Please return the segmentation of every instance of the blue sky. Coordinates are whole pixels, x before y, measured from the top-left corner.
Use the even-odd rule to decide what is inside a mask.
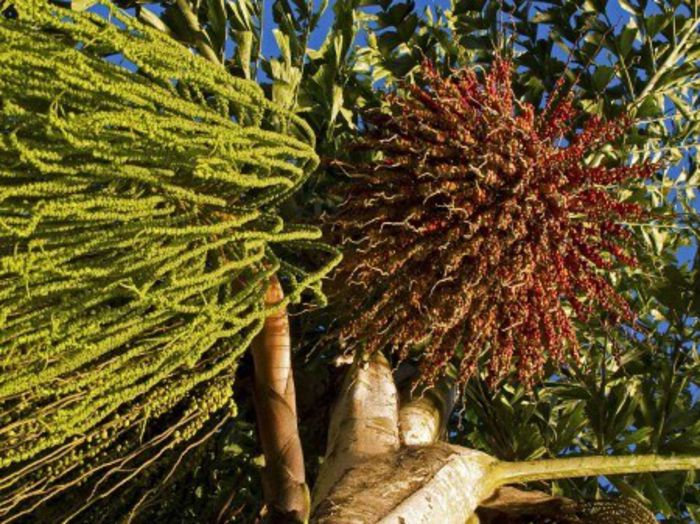
[[[277,54],[278,49],[271,31],[275,26],[271,10],[272,0],[264,0],[266,5],[264,22],[265,32],[263,39],[263,54],[266,56],[273,56]],[[310,46],[313,48],[319,48],[333,21],[333,10],[334,0],[329,0],[328,5],[319,23],[318,27],[310,37]],[[629,13],[624,10],[617,1],[609,1],[607,4],[607,11],[610,18],[615,24],[622,26],[626,24],[630,17]],[[427,1],[429,0],[415,0],[416,11],[422,14],[428,7],[432,10],[440,9],[445,10],[449,9],[450,4],[450,0]],[[156,12],[161,10],[159,6],[155,4],[146,4],[149,8]],[[97,12],[106,13],[106,9],[103,7],[92,8]],[[320,0],[315,0],[314,3],[317,9],[320,4]]]

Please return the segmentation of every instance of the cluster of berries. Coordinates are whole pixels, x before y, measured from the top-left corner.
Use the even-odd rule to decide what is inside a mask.
[[[636,264],[630,249],[630,231],[620,222],[639,219],[645,212],[638,204],[620,201],[617,188],[632,178],[646,179],[657,169],[649,164],[630,166],[586,165],[585,156],[623,135],[630,123],[627,119],[608,121],[590,117],[578,132],[574,123],[579,115],[572,97],[555,93],[542,111],[516,100],[511,84],[512,64],[500,58],[484,76],[466,68],[445,79],[429,63],[422,66],[423,85],[406,85],[404,94],[392,93],[383,109],[366,115],[367,132],[356,146],[373,159],[346,165],[352,181],[344,188],[347,198],[329,224],[334,234],[345,246],[346,257],[336,277],[349,311],[360,312],[342,326],[340,339],[357,341],[368,352],[390,347],[403,359],[412,351],[420,351],[424,380],[433,381],[449,362],[456,362],[462,379],[467,380],[484,354],[489,355],[488,374],[495,381],[517,368],[519,379],[529,384],[539,376],[548,359],[560,361],[567,352],[577,353],[577,341],[571,317],[586,321],[594,310],[604,310],[614,322],[633,321],[633,314],[605,277],[618,264]]]

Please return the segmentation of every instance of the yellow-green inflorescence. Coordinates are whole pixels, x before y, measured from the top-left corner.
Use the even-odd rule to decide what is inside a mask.
[[[263,298],[270,276],[277,273],[286,289],[285,305],[307,292],[322,303],[321,280],[338,260],[337,252],[318,242],[319,230],[285,224],[275,206],[293,192],[317,165],[312,133],[302,120],[270,102],[255,83],[234,78],[158,32],[145,27],[109,5],[110,17],[78,13],[37,0],[12,0],[13,16],[0,16],[0,521],[14,520],[73,485],[96,478],[93,498],[108,492],[166,451],[196,436],[214,413],[235,409],[231,402],[232,372],[268,313]],[[302,266],[301,260],[320,260],[317,267]],[[293,256],[311,251],[315,256]]]

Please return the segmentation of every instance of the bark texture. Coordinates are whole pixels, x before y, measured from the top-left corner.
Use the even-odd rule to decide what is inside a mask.
[[[371,458],[389,456],[400,448],[398,425],[398,397],[388,360],[380,353],[376,353],[369,362],[355,362],[345,377],[342,388],[331,417],[325,461],[314,487],[312,511],[322,502],[326,500],[330,492],[349,469],[357,468],[358,464]]]
[[[502,462],[484,453],[440,442],[446,420],[453,407],[454,395],[449,382],[415,396],[405,393],[399,397],[389,364],[379,352],[366,363],[354,363],[346,377],[331,420],[327,452],[314,491],[311,522],[327,524],[381,523],[386,524],[479,523],[477,508],[485,515],[518,515],[544,508],[552,514],[565,507],[570,501],[538,493],[527,492],[503,486],[508,484],[570,477],[700,468],[700,457],[675,457],[641,456],[568,458],[525,462]]]
[[[444,436],[446,424],[455,402],[455,389],[454,382],[449,379],[442,379],[435,387],[415,392],[410,387],[403,390],[401,396],[401,404],[399,412],[399,427],[401,442],[403,446],[412,446],[427,445],[437,441]]]
[[[497,490],[492,497],[481,502],[477,512],[477,524],[529,524],[533,522],[550,522],[554,524],[600,524],[604,523],[623,524],[656,524],[657,521],[652,511],[635,499],[623,496],[615,498],[592,501],[578,501],[563,497],[554,496],[538,491],[526,491],[506,486]]]
[[[457,447],[444,443],[436,443],[428,446],[405,447],[396,452],[366,459],[346,471],[339,481],[317,507],[313,516],[314,522],[327,524],[334,523],[367,523],[371,522],[394,523],[464,523],[462,516],[465,510],[473,512],[489,487],[478,482],[484,475],[493,459],[482,453]]]
[[[417,396],[403,395],[404,402],[400,409],[399,397],[389,364],[383,355],[377,351],[367,363],[355,363],[347,375],[331,420],[326,457],[314,490],[311,521],[319,523],[366,523],[373,522],[396,523],[465,523],[464,512],[473,513],[479,501],[489,495],[494,489],[481,481],[495,461],[483,453],[438,442],[454,400],[451,383],[442,384]]]

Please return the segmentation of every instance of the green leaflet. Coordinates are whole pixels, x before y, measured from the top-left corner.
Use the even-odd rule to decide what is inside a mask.
[[[15,519],[68,486],[99,478],[87,503],[119,486],[177,444],[192,438],[216,411],[236,409],[231,402],[232,371],[268,313],[262,301],[269,277],[277,272],[286,289],[285,305],[308,291],[323,303],[319,282],[338,261],[338,252],[318,242],[318,229],[285,225],[274,206],[299,186],[318,163],[312,132],[302,120],[267,100],[257,84],[235,78],[166,37],[111,8],[111,21],[89,13],[73,12],[39,1],[15,0],[18,19],[0,18],[0,453],[0,520]],[[319,267],[305,267],[276,251],[283,243],[285,252],[315,252]],[[136,66],[138,74],[104,59],[117,53]],[[272,121],[284,134],[264,126]]]

